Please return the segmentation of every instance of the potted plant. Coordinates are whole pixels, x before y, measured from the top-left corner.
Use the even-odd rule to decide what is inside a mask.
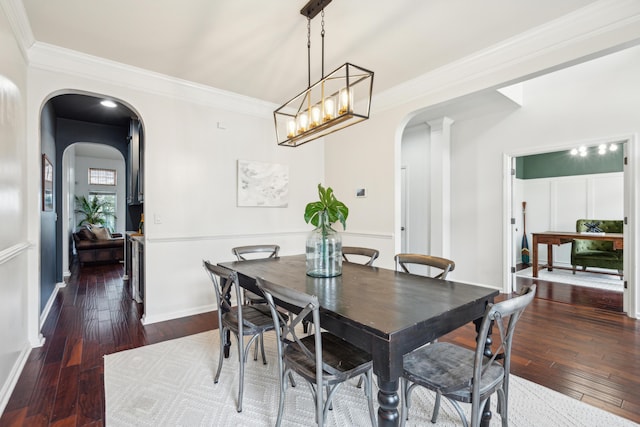
[[[78,227],[84,224],[93,224],[105,226],[106,220],[107,217],[111,216],[116,217],[113,213],[113,207],[111,203],[107,201],[95,196],[89,199],[84,196],[76,196],[75,198],[77,209],[74,211],[85,216],[77,225]]]
[[[319,200],[306,205],[304,216],[306,223],[310,223],[316,227],[309,235],[306,242],[306,256],[307,274],[314,277],[333,277],[341,274],[342,262],[342,244],[340,234],[331,227],[334,222],[340,221],[345,230],[349,210],[346,205],[335,197],[333,190],[329,187],[325,188],[318,183],[318,190]]]

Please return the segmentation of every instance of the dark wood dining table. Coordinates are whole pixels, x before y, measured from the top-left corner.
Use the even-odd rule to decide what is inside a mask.
[[[321,304],[321,320],[323,328],[370,353],[373,359],[373,370],[378,380],[378,425],[382,427],[399,425],[398,407],[399,403],[398,388],[403,369],[403,355],[472,321],[476,321],[482,317],[488,304],[499,294],[498,290],[453,281],[436,279],[379,268],[344,262],[341,276],[330,278],[315,278],[306,275],[305,255],[296,255],[269,259],[227,262],[219,264],[237,272],[241,286],[253,292],[259,292],[255,280],[258,276],[272,282],[317,296]],[[488,413],[482,423],[487,425],[492,414]]]

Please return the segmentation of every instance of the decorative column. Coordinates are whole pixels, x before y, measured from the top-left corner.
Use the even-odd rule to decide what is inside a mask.
[[[430,152],[429,156],[430,180],[430,234],[431,238],[430,245],[430,254],[443,257],[450,258],[451,226],[451,201],[450,192],[451,182],[450,167],[451,157],[450,153],[451,137],[451,126],[455,121],[447,116],[427,122],[430,127]]]

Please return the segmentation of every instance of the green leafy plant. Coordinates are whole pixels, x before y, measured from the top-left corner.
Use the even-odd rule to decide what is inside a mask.
[[[84,215],[84,217],[76,226],[80,226],[84,224],[98,224],[104,226],[106,222],[106,218],[111,216],[115,218],[115,215],[112,213],[113,207],[111,203],[94,196],[90,200],[83,196],[75,196],[76,206],[77,206],[75,212]]]
[[[306,223],[310,223],[315,226],[329,226],[339,220],[345,230],[346,228],[346,220],[349,213],[349,209],[344,203],[337,200],[331,187],[324,188],[321,184],[318,184],[318,189],[319,201],[308,203],[305,208],[304,217]]]

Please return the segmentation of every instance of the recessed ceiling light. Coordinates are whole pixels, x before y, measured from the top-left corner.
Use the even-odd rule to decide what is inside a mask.
[[[110,100],[103,100],[102,102],[101,100],[101,105],[102,105],[109,108],[113,108],[117,107],[117,104],[114,102]]]

